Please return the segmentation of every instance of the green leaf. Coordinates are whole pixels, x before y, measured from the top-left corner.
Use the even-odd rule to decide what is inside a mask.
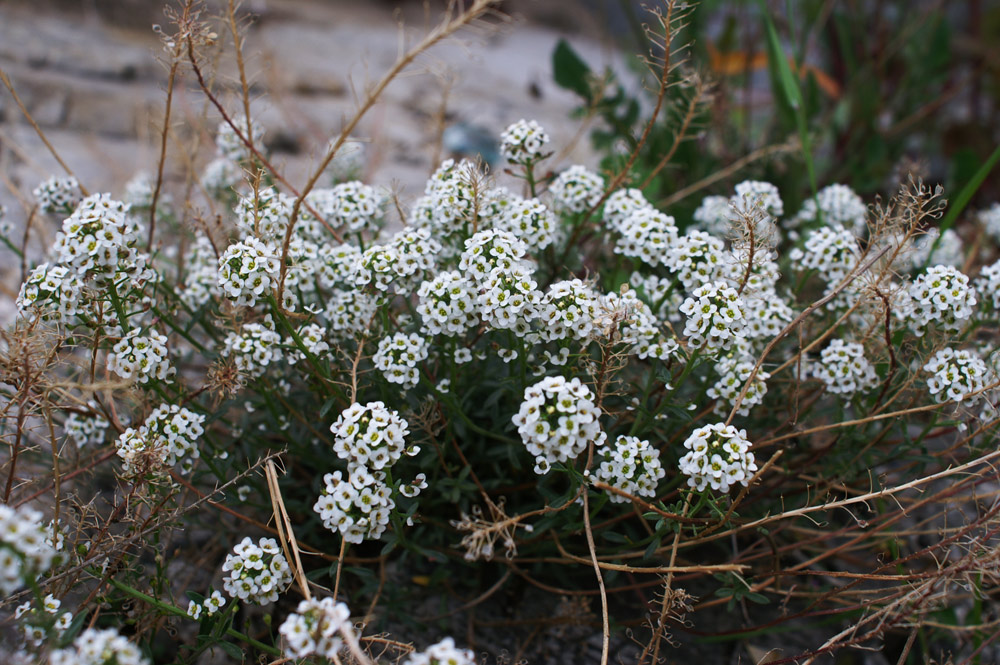
[[[229,642],[221,641],[216,644],[231,658],[238,662],[243,662],[245,655],[244,651],[237,646]]]
[[[555,82],[560,86],[576,93],[589,102],[592,101],[592,92],[590,86],[591,69],[587,65],[564,39],[560,39],[553,53],[552,59]]]
[[[992,153],[976,172],[972,178],[959,193],[943,218],[940,225],[941,235],[953,225],[966,206],[1000,159],[1000,146],[997,146]],[[940,235],[931,250],[935,249],[940,239]]]

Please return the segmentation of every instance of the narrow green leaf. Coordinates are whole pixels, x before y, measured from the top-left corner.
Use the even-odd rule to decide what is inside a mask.
[[[587,65],[564,39],[560,39],[553,53],[552,58],[553,62],[554,80],[560,86],[576,93],[588,101],[591,101],[591,90],[589,81],[591,74],[591,69]]]

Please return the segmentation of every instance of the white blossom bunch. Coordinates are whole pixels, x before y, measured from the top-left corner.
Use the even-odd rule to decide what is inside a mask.
[[[975,310],[976,295],[968,277],[955,268],[948,266],[938,265],[930,267],[922,273],[908,286],[907,293],[909,298],[905,305],[904,315],[913,326],[916,335],[921,336],[931,327],[950,333],[957,333],[966,325]]]
[[[35,647],[40,647],[51,633],[57,638],[61,638],[71,624],[73,617],[72,613],[67,611],[60,612],[61,601],[49,593],[43,598],[40,609],[32,610],[32,602],[28,601],[15,608],[14,618],[22,623],[26,642]],[[51,617],[55,617],[54,622]]]
[[[975,287],[978,293],[982,294],[986,303],[990,304],[994,310],[1000,310],[1000,261],[983,267],[975,281]]]
[[[355,290],[354,285],[355,275],[362,253],[359,247],[345,243],[343,244],[323,244],[318,247],[318,258],[314,267],[317,273],[316,278],[321,287],[325,289],[344,289]]]
[[[978,211],[978,217],[984,229],[995,241],[1000,242],[1000,202],[995,202],[989,208]]]
[[[940,350],[923,366],[923,370],[928,373],[927,384],[930,393],[938,403],[951,400],[961,405],[972,407],[983,399],[982,390],[990,383],[996,381],[995,375],[991,373],[983,360],[974,351],[945,348]]]
[[[232,124],[223,119],[218,125],[215,143],[219,155],[231,161],[236,162],[249,158],[251,153],[244,139],[249,140],[257,151],[263,151],[263,139],[265,131],[262,125],[254,121],[249,122],[245,115],[240,115],[232,118]]]
[[[878,379],[875,369],[865,356],[863,344],[855,342],[846,342],[841,339],[835,339],[821,352],[819,360],[811,365],[810,374],[824,383],[828,392],[852,397],[875,386]]]
[[[754,455],[750,450],[751,444],[747,438],[745,430],[738,430],[733,426],[720,423],[702,427],[695,430],[683,444],[688,451],[679,462],[680,471],[688,476],[688,486],[700,492],[709,487],[713,490],[728,492],[730,488],[737,484],[747,486],[757,468]]]
[[[189,603],[187,612],[188,616],[195,620],[199,620],[203,611],[208,616],[212,616],[217,613],[220,609],[226,605],[227,601],[226,597],[219,590],[213,590],[210,596],[204,599],[203,603],[198,603],[192,600]]]
[[[252,307],[262,298],[268,295],[277,285],[280,267],[275,248],[255,237],[249,236],[242,241],[230,245],[219,259],[218,285],[236,307]]]
[[[746,326],[745,330],[747,338],[760,342],[770,341],[794,319],[795,313],[782,296],[772,289],[759,292],[741,295],[744,304],[743,308],[746,321]]]
[[[473,163],[465,159],[459,162],[450,159],[443,162],[427,182],[423,196],[414,204],[411,221],[413,226],[434,230],[434,238],[446,238],[462,230],[474,221],[479,197],[483,197],[484,193],[478,190],[484,178]]]
[[[46,213],[70,215],[81,201],[83,197],[78,181],[72,176],[63,177],[53,176],[43,181],[31,191],[41,212]]]
[[[185,265],[186,270],[182,289],[178,294],[183,303],[191,309],[198,309],[214,299],[222,297],[222,290],[219,279],[219,260],[210,239],[204,235],[199,235],[188,249],[186,256]]]
[[[716,236],[726,236],[733,231],[735,212],[732,208],[729,197],[715,195],[705,196],[692,216],[699,229]]]
[[[752,374],[753,378],[737,411],[739,415],[746,416],[750,414],[751,408],[761,403],[767,392],[766,382],[771,375],[762,368],[753,374],[756,363],[752,356],[740,354],[719,359],[715,369],[720,378],[706,392],[707,396],[717,401],[714,411],[720,415],[728,413],[735,404],[737,399]]]
[[[913,251],[907,256],[913,269],[921,269],[926,265],[945,265],[957,268],[961,267],[965,262],[964,250],[960,236],[952,229],[947,229],[943,234],[936,228],[931,228],[925,233],[917,237],[913,242]]]
[[[96,445],[101,443],[105,440],[106,432],[110,425],[109,421],[96,413],[84,416],[74,410],[67,417],[63,425],[63,429],[67,438],[71,440],[78,446]],[[92,409],[96,409],[96,402],[91,402],[87,405]]]
[[[365,166],[367,149],[365,143],[358,139],[351,137],[342,142],[327,168],[327,173],[333,184],[355,179],[361,175]],[[335,147],[337,141],[335,137],[329,141],[326,147],[327,153]]]
[[[183,471],[188,472],[200,455],[197,442],[204,432],[203,425],[206,417],[174,404],[162,404],[151,412],[140,427],[126,429],[115,443],[118,456],[122,459],[125,475],[130,476],[149,472],[156,473],[174,466],[179,462]]]
[[[254,237],[269,244],[280,245],[284,238],[290,219],[294,200],[281,194],[274,187],[265,187],[247,194],[239,196],[235,210],[236,215],[235,219],[236,225],[244,238]]]
[[[543,148],[549,141],[549,136],[537,121],[521,119],[506,128],[500,137],[500,151],[502,156],[512,164],[531,165],[544,157]]]
[[[678,281],[668,277],[663,277],[638,271],[634,271],[629,279],[629,285],[643,295],[643,301],[650,304],[650,312],[659,320],[677,323],[681,321],[681,315],[678,309],[685,299],[683,292],[677,288]]]
[[[53,564],[57,551],[49,544],[41,513],[29,507],[15,508],[5,504],[0,504],[0,592],[9,597],[30,579],[33,584],[36,577],[46,573]]]
[[[553,209],[558,212],[576,214],[584,213],[594,207],[599,202],[604,190],[604,179],[599,175],[592,172],[582,165],[573,165],[558,175],[551,183],[548,191],[552,198]]]
[[[230,332],[225,339],[222,355],[233,359],[238,370],[242,374],[250,378],[256,378],[262,375],[272,363],[280,361],[284,356],[281,346],[282,340],[281,335],[272,329],[271,321],[264,324],[256,323],[245,324],[240,333]]]
[[[811,232],[806,239],[802,248],[795,248],[790,253],[791,262],[801,271],[814,269],[821,279],[831,284],[841,281],[857,264],[859,254],[857,244],[857,240],[853,232],[841,226],[822,226]]]
[[[407,448],[404,437],[409,433],[408,424],[396,411],[386,407],[380,400],[362,405],[356,402],[342,413],[329,429],[336,436],[333,448],[339,458],[347,461],[348,469],[352,474],[365,470],[379,470],[390,467],[398,461],[404,453],[411,456],[419,452],[419,447],[413,446]]]
[[[280,594],[288,587],[292,580],[290,567],[276,540],[272,538],[260,538],[256,544],[250,537],[245,537],[227,556],[222,568],[223,572],[227,573],[223,580],[223,588],[232,598],[259,605],[264,605],[275,602]]]
[[[588,284],[579,279],[554,282],[545,293],[538,306],[537,318],[541,326],[540,331],[542,338],[551,341],[573,338],[585,341],[592,335],[600,301],[599,294]]]
[[[327,331],[323,326],[313,323],[304,326],[296,332],[307,352],[316,357],[324,356],[330,349],[330,345],[326,340]],[[292,366],[301,360],[305,360],[306,356],[297,346],[293,338],[285,339],[285,345],[296,350],[287,355],[288,363]]]
[[[127,181],[124,189],[123,196],[124,200],[130,207],[130,211],[141,210],[149,210],[152,206],[155,184],[148,172],[140,171]],[[161,204],[165,195],[161,195]]]
[[[145,335],[136,327],[112,347],[114,352],[108,355],[107,364],[109,370],[126,380],[135,380],[144,385],[151,377],[161,381],[167,380],[175,373],[168,360],[167,337],[153,329],[148,330]]]
[[[377,351],[373,358],[373,362],[376,368],[380,370],[387,381],[400,384],[404,388],[414,388],[419,382],[420,375],[417,365],[428,357],[428,347],[426,339],[416,333],[406,334],[401,332],[380,340]]]
[[[475,654],[470,650],[457,648],[452,637],[447,637],[439,642],[429,647],[424,652],[413,652],[402,665],[476,665]]]
[[[432,279],[423,282],[417,292],[419,299],[416,309],[423,322],[423,330],[431,335],[458,336],[477,326],[478,320],[476,302],[477,298],[476,289],[472,282],[457,271],[443,271]]]
[[[542,250],[552,244],[558,227],[555,215],[543,204],[537,198],[525,199],[518,197],[512,197],[503,212],[500,226],[513,234],[534,250]]]
[[[147,256],[138,250],[139,227],[128,215],[128,206],[122,202],[111,199],[109,194],[94,194],[83,199],[72,214],[63,222],[61,230],[57,233],[52,251],[57,258],[58,263],[71,269],[83,280],[92,279],[101,284],[108,280],[119,279],[119,273],[126,275],[134,281],[147,281],[153,278],[152,271],[146,266]]]
[[[149,665],[150,661],[143,655],[138,647],[119,634],[115,629],[103,629],[87,628],[76,637],[72,646],[52,651],[49,655],[49,665]]]
[[[867,208],[862,198],[849,186],[841,184],[832,184],[821,189],[815,198],[807,198],[797,214],[786,221],[788,227],[795,227],[811,224],[822,220],[823,224],[842,227],[850,230],[856,235],[861,235],[865,229]]]
[[[640,359],[651,358],[666,359],[675,353],[679,347],[676,340],[667,338],[662,334],[658,321],[647,304],[638,298],[638,294],[626,284],[619,292],[611,292],[602,297],[599,302],[597,315],[594,321],[594,337],[603,338],[626,345],[629,354],[634,354]]]
[[[776,186],[768,182],[747,180],[736,185],[734,196],[729,200],[732,206],[737,212],[748,213],[756,208],[761,209],[773,218],[780,218],[784,213],[783,201]]]
[[[538,289],[532,270],[524,265],[518,264],[507,268],[497,268],[491,271],[482,284],[482,291],[477,298],[480,313],[484,321],[494,329],[502,329],[513,330],[523,337],[527,331],[529,322],[538,315],[538,306],[542,299],[542,294]]]
[[[338,289],[333,292],[327,300],[327,308],[322,312],[334,337],[348,337],[367,330],[377,310],[378,303],[374,296],[355,289],[349,290],[342,290]]]
[[[332,189],[311,192],[307,199],[319,213],[325,215],[328,222],[335,227],[344,226],[349,232],[358,233],[365,231],[375,233],[378,229],[378,221],[382,215],[381,202],[377,190],[373,187],[358,181],[350,181],[335,185]]]
[[[329,597],[321,599],[307,599],[300,601],[294,613],[289,614],[278,630],[285,642],[285,655],[290,658],[304,658],[314,655],[329,659],[336,657],[343,646],[341,631],[353,631],[353,626],[350,622],[350,611],[346,604]]]
[[[690,292],[707,283],[723,277],[726,264],[726,255],[724,243],[716,237],[697,230],[690,230],[685,235],[678,237],[672,245],[664,263],[668,269],[675,273],[686,291]]]
[[[320,516],[325,528],[341,535],[346,542],[358,544],[367,539],[378,540],[388,528],[391,512],[396,507],[391,488],[385,483],[386,477],[384,470],[371,472],[362,467],[354,470],[350,475],[349,479],[345,480],[341,471],[324,475],[324,487],[312,509]]]
[[[624,219],[619,226],[620,236],[615,243],[614,253],[638,259],[651,266],[656,266],[668,263],[668,257],[678,238],[678,231],[673,217],[664,214],[651,207],[639,209]]]
[[[223,199],[233,195],[237,186],[243,181],[244,174],[238,163],[223,156],[210,161],[205,167],[201,176],[201,183],[210,196]]]
[[[703,348],[710,353],[729,348],[736,339],[746,335],[746,318],[744,312],[745,305],[735,289],[728,286],[723,282],[719,281],[702,286],[694,291],[691,297],[687,298],[681,306],[681,312],[687,316],[684,333],[688,338],[688,344],[694,349]]]
[[[525,243],[508,231],[493,229],[488,229],[478,232],[465,241],[465,250],[461,255],[459,269],[468,273],[477,284],[484,282],[494,270],[508,270],[522,263],[527,250]]]
[[[389,291],[391,287],[397,292],[406,292],[414,288],[423,280],[425,273],[433,269],[437,255],[441,250],[441,245],[431,237],[431,232],[427,227],[400,231],[386,244],[372,246],[361,255],[356,264],[355,284],[362,287],[372,283],[381,291]]]
[[[569,380],[562,376],[548,377],[525,389],[524,397],[518,413],[512,419],[523,442],[536,461],[535,472],[542,476],[548,472],[553,462],[564,462],[574,459],[592,442],[598,443],[603,434],[600,429],[599,416],[591,390],[576,377]]]
[[[667,475],[661,464],[659,451],[647,441],[634,436],[620,435],[612,445],[603,445],[595,451],[595,459],[600,461],[594,475],[598,480],[629,494],[642,497],[655,497],[658,482]],[[614,503],[629,502],[629,498],[609,492],[609,500]]]
[[[639,190],[631,188],[617,190],[608,196],[603,207],[603,218],[610,229],[620,232],[622,225],[627,219],[640,210],[653,207]]]
[[[81,312],[81,301],[84,284],[78,275],[63,265],[43,263],[32,270],[22,285],[16,300],[16,306],[21,315],[33,311],[44,319],[67,321]]]
[[[755,295],[771,294],[776,288],[780,275],[780,270],[776,260],[777,254],[766,246],[756,245],[751,253],[749,246],[737,245],[724,254],[723,278],[732,286],[738,289],[742,286],[742,295],[746,300]]]

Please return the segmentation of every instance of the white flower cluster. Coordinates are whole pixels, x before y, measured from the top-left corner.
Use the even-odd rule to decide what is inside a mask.
[[[304,326],[296,332],[298,336],[308,353],[317,357],[323,356],[330,350],[330,346],[326,339],[327,330],[318,324],[312,323]],[[307,359],[305,354],[297,348],[294,340],[290,337],[284,343],[295,350],[288,354],[287,358],[290,365],[295,365],[298,361]],[[269,350],[274,351],[273,344]]]
[[[377,351],[373,358],[373,362],[376,368],[380,370],[387,381],[400,384],[404,388],[414,388],[419,382],[420,374],[417,365],[428,357],[428,347],[426,339],[415,333],[407,334],[401,332],[380,340]]]
[[[1000,260],[987,266],[983,267],[975,281],[975,287],[978,292],[981,293],[994,310],[1000,310]]]
[[[1000,242],[1000,202],[996,202],[990,207],[978,212],[978,217],[985,230],[995,241]]]
[[[718,401],[714,409],[716,413],[722,415],[731,409],[744,386],[750,378],[756,364],[752,356],[741,354],[734,354],[733,356],[720,359],[715,368],[720,377],[713,386],[707,390],[707,396]],[[751,408],[761,403],[767,392],[766,380],[770,378],[769,373],[760,368],[750,384],[737,412],[741,416],[749,415]]]
[[[442,271],[432,280],[423,281],[418,291],[419,302],[416,309],[423,321],[423,329],[430,335],[443,334],[447,336],[461,335],[477,325],[478,319],[476,312],[476,296],[474,284],[458,271]]]
[[[235,189],[242,181],[244,174],[238,163],[224,157],[219,157],[209,162],[202,171],[201,183],[210,196],[224,200],[233,195]]]
[[[860,236],[865,229],[867,208],[862,198],[849,186],[841,184],[832,184],[820,190],[815,198],[807,199],[797,215],[787,220],[788,226],[796,227],[817,222],[821,220],[823,224],[845,228]]]
[[[594,475],[598,480],[629,494],[642,497],[655,497],[658,481],[665,477],[665,471],[661,465],[659,451],[648,442],[633,436],[620,435],[613,445],[604,445],[596,450],[596,459],[601,461]],[[628,502],[628,498],[617,494],[609,493],[610,502],[619,503]]]
[[[594,321],[595,335],[610,338],[614,337],[614,341],[624,344],[628,347],[628,353],[637,355],[639,359],[651,358],[666,359],[677,351],[679,346],[675,339],[667,339],[661,334],[658,321],[647,304],[640,300],[635,290],[624,284],[619,292],[611,292],[602,297],[599,302],[597,315]]]
[[[150,661],[144,657],[138,647],[119,634],[115,629],[103,629],[87,628],[74,639],[72,646],[52,651],[49,655],[49,665],[149,665]]]
[[[245,537],[227,556],[222,568],[223,572],[227,573],[223,580],[223,587],[230,597],[246,602],[263,605],[275,602],[292,581],[292,576],[289,565],[276,540],[272,538],[260,538],[256,545],[250,537]]]
[[[693,218],[699,228],[712,235],[725,236],[729,234],[733,228],[735,213],[730,204],[731,199],[725,196],[711,195],[705,197],[694,213]]]
[[[726,255],[724,243],[719,239],[702,231],[690,230],[684,235],[677,238],[666,258],[665,264],[668,269],[676,273],[686,291],[690,292],[707,283],[722,278],[726,264]]]
[[[180,299],[189,309],[198,309],[212,300],[222,296],[219,279],[219,261],[209,237],[200,234],[187,250],[185,265],[185,275],[183,287],[179,294]]]
[[[118,273],[123,273],[134,280],[148,280],[152,278],[152,271],[146,267],[147,257],[138,251],[139,227],[128,215],[128,206],[122,202],[111,199],[109,194],[95,194],[86,197],[69,217],[64,220],[61,230],[56,236],[52,250],[59,264],[69,267],[83,280],[91,278],[99,283],[118,278]]]
[[[281,347],[282,337],[272,329],[269,319],[265,324],[256,323],[244,324],[241,333],[230,332],[224,341],[223,356],[233,358],[236,366],[240,373],[250,378],[256,378],[262,375],[271,364],[281,360],[284,354]]]
[[[678,231],[674,218],[649,207],[639,209],[623,220],[619,226],[620,238],[615,242],[614,252],[626,256],[639,259],[650,266],[656,266],[668,263],[668,257],[678,238]]]
[[[377,309],[377,300],[374,296],[355,289],[338,289],[333,292],[327,300],[327,305],[323,315],[335,337],[351,336],[367,329]]]
[[[967,276],[951,266],[936,265],[930,267],[910,284],[907,290],[908,298],[904,305],[903,313],[907,320],[913,324],[915,335],[922,336],[931,326],[949,333],[957,333],[963,328],[972,315],[977,301],[975,292]]]
[[[676,288],[676,281],[670,278],[634,271],[629,278],[629,284],[641,293],[645,302],[651,303],[650,310],[659,320],[668,321],[672,323],[679,323],[682,317],[678,309],[685,299],[683,292]]]
[[[736,290],[728,286],[723,282],[713,282],[696,289],[691,296],[685,300],[681,307],[681,312],[687,316],[684,332],[692,349],[699,349],[703,347],[710,353],[729,348],[737,339],[745,336],[746,319],[744,313],[744,304]]]
[[[983,399],[982,388],[996,380],[989,371],[985,363],[975,352],[968,350],[955,350],[951,348],[944,348],[936,353],[922,368],[929,374],[927,385],[930,393],[939,403],[952,400],[961,405],[972,407]]]
[[[78,181],[72,176],[62,177],[53,176],[40,183],[32,192],[40,210],[44,213],[62,214],[70,215],[83,198]]]
[[[431,232],[427,227],[400,231],[386,244],[372,246],[361,255],[356,264],[355,282],[357,286],[365,286],[373,282],[379,291],[389,291],[392,286],[397,293],[404,293],[414,288],[423,280],[425,273],[433,269],[436,255],[441,251],[441,245],[431,237]]]
[[[534,250],[543,250],[553,242],[557,228],[557,220],[552,212],[536,198],[526,199],[519,197],[512,197],[498,221],[498,227],[508,231],[524,242]]]
[[[342,631],[353,631],[353,626],[350,622],[350,611],[346,604],[329,597],[321,599],[309,599],[300,601],[294,613],[289,614],[278,630],[285,641],[284,654],[290,658],[297,659],[315,655],[328,659],[336,657],[343,646]]]
[[[584,340],[589,338],[594,328],[594,322],[598,315],[599,297],[592,287],[579,279],[572,279],[553,283],[543,297],[538,308],[538,319],[541,324],[540,332],[543,339],[551,341],[573,338]]]
[[[503,157],[513,164],[531,165],[544,157],[543,148],[549,141],[549,136],[537,121],[521,119],[507,127],[501,135],[500,150]]]
[[[41,513],[28,507],[15,508],[0,503],[0,591],[6,596],[11,595],[27,582],[34,583],[36,577],[47,572],[52,565],[56,554],[55,549],[49,544]]]
[[[155,330],[150,330],[143,336],[138,328],[132,330],[113,347],[113,353],[109,354],[107,364],[109,370],[126,380],[137,379],[139,383],[146,384],[151,377],[164,382],[173,375],[174,371],[168,362],[167,337]]]
[[[367,149],[365,143],[355,138],[351,137],[342,142],[327,168],[327,173],[333,183],[343,182],[360,176],[365,166]],[[326,146],[327,154],[335,145],[337,139],[333,137]]]
[[[573,165],[561,173],[552,182],[548,191],[552,197],[553,207],[557,212],[564,213],[578,214],[586,212],[596,205],[602,196],[605,184],[602,177],[590,171],[582,165]]]
[[[513,330],[523,337],[529,327],[528,322],[537,316],[542,295],[533,276],[533,270],[521,263],[508,268],[494,268],[481,285],[483,289],[477,299],[483,321],[495,329],[504,329]]]
[[[754,209],[760,208],[773,218],[780,218],[784,213],[783,201],[776,186],[769,182],[748,180],[737,184],[735,188],[735,194],[729,201],[736,212],[749,213]]]
[[[630,188],[617,190],[607,197],[603,207],[603,217],[609,228],[620,232],[621,226],[627,219],[640,210],[653,207],[638,189]]]
[[[453,638],[447,637],[439,642],[429,647],[424,652],[416,652],[410,655],[403,665],[476,665],[475,655],[471,650],[456,648]]]
[[[125,474],[129,476],[168,469],[181,462],[183,471],[188,472],[199,455],[197,440],[205,432],[202,426],[206,417],[174,404],[162,404],[151,412],[139,428],[127,428],[115,443],[118,456],[122,458]]]
[[[564,462],[575,458],[592,442],[599,443],[604,434],[600,431],[599,414],[593,400],[594,396],[590,389],[575,377],[569,380],[561,376],[547,377],[525,389],[523,401],[518,412],[512,419],[527,449],[536,459],[535,472],[542,475],[549,471],[553,462]]]
[[[475,284],[483,284],[495,270],[505,271],[521,264],[527,250],[525,243],[508,231],[493,229],[489,229],[478,232],[465,241],[465,247],[460,260],[459,269],[470,274]]]
[[[279,260],[272,247],[255,237],[249,236],[245,240],[230,245],[219,259],[218,284],[228,298],[232,300],[235,306],[253,306],[263,297],[269,294],[276,285],[279,277]]]
[[[367,231],[375,233],[378,229],[377,223],[382,214],[379,196],[375,188],[358,181],[351,181],[338,184],[329,190],[320,190],[310,193],[308,200],[319,213],[325,215],[328,222],[335,227],[344,226],[349,232],[356,233]]]
[[[109,421],[103,417],[96,414],[96,410],[94,414],[84,416],[74,411],[69,414],[63,424],[63,428],[67,438],[73,440],[77,446],[95,445],[103,443],[107,430],[110,425]],[[96,409],[96,404],[92,401],[89,405],[91,409]]]
[[[839,282],[856,266],[858,259],[857,239],[853,233],[841,226],[822,226],[810,233],[805,242],[803,248],[795,248],[790,253],[791,260],[798,270],[815,270],[821,279],[831,284]]]
[[[49,593],[44,598],[39,609],[32,610],[32,602],[28,601],[20,605],[15,609],[14,618],[22,622],[26,642],[35,647],[41,646],[49,635],[53,634],[60,639],[71,624],[73,617],[71,612],[58,612],[62,602]]]
[[[344,480],[342,471],[324,475],[324,488],[313,507],[327,529],[339,533],[346,542],[358,544],[367,539],[375,540],[381,537],[388,527],[391,513],[395,506],[391,488],[386,482],[386,473],[382,471],[370,471],[362,467],[351,473],[348,480]],[[406,496],[415,496],[427,486],[424,475],[420,473],[412,483],[400,486],[400,492]]]
[[[913,251],[908,256],[911,266],[915,269],[920,269],[927,265],[945,265],[958,268],[962,266],[965,259],[961,237],[952,229],[947,229],[943,234],[936,228],[932,228],[916,238],[913,243]]]
[[[751,444],[747,438],[745,430],[738,430],[733,426],[720,423],[702,427],[695,430],[683,444],[688,451],[679,462],[679,467],[682,473],[688,475],[688,485],[701,493],[706,487],[723,492],[728,492],[730,488],[738,483],[747,486],[757,468],[754,455],[750,450]]]
[[[274,187],[267,187],[239,196],[235,210],[236,215],[235,222],[243,237],[253,237],[268,243],[278,243],[282,242],[289,223],[294,200],[280,193]]]
[[[365,469],[380,470],[396,463],[404,452],[409,455],[413,455],[420,451],[418,447],[405,448],[405,437],[408,433],[408,423],[395,411],[386,407],[383,402],[377,401],[364,404],[354,403],[347,410],[343,411],[330,428],[335,436],[334,450],[340,458],[347,461],[349,473]]]
[[[42,318],[66,321],[80,312],[80,303],[84,286],[80,278],[65,266],[43,263],[32,270],[22,285],[16,300],[18,311],[23,314],[35,310]]]
[[[148,210],[152,205],[155,184],[148,173],[141,171],[133,176],[125,185],[123,196],[124,200],[130,207],[132,211],[139,210]],[[161,196],[161,204],[164,198]]]
[[[187,611],[188,616],[195,620],[199,620],[203,612],[209,616],[213,616],[226,604],[227,600],[219,590],[213,590],[212,594],[201,603],[190,600]]]
[[[264,129],[260,124],[252,121],[248,122],[246,116],[242,114],[232,118],[232,122],[238,130],[238,134],[231,124],[224,119],[219,123],[215,142],[218,153],[223,157],[232,162],[238,162],[250,156],[249,148],[245,145],[244,140],[240,138],[240,134],[251,142],[256,150],[263,151],[263,143]],[[248,133],[248,123],[250,127]]]
[[[465,159],[459,162],[450,159],[443,162],[428,181],[425,187],[424,195],[415,204],[411,213],[413,226],[431,229],[435,238],[446,238],[461,231],[473,222],[477,211],[477,197],[483,196],[479,189],[484,178],[473,163]]]
[[[820,359],[811,365],[810,374],[825,383],[827,391],[837,394],[843,394],[849,398],[860,392],[870,389],[877,383],[877,375],[874,368],[865,356],[863,344],[855,342],[846,342],[840,339],[835,339],[820,353]]]

